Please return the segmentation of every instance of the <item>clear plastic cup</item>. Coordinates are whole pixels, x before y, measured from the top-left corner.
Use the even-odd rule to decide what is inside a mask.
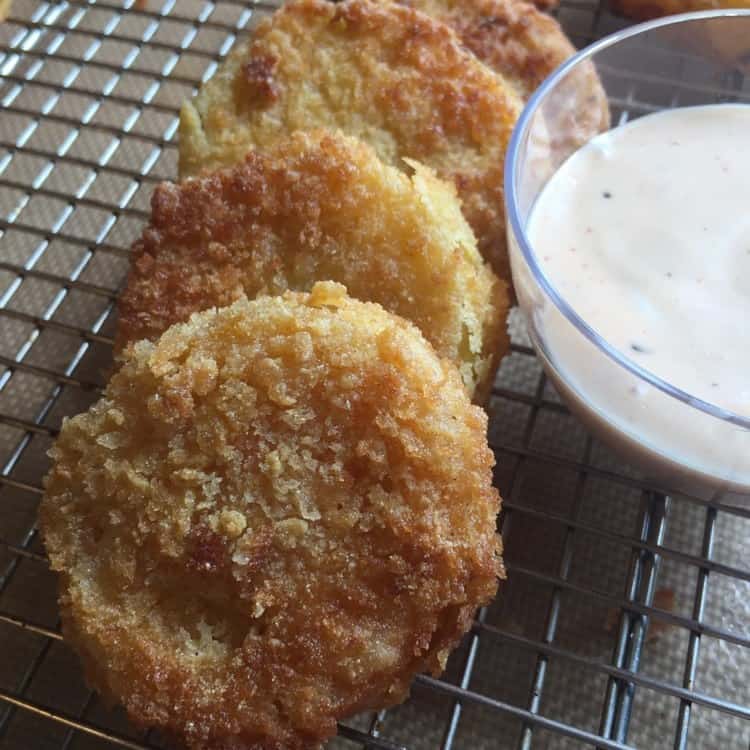
[[[516,292],[534,346],[552,382],[569,407],[593,433],[613,446],[622,456],[671,487],[695,494],[731,492],[733,497],[750,503],[750,417],[730,412],[693,395],[651,373],[602,338],[596,331],[596,321],[582,319],[544,274],[525,229],[536,198],[559,166],[589,138],[570,92],[591,76],[591,65],[597,70],[609,100],[612,128],[638,117],[669,108],[733,102],[750,104],[750,11],[728,10],[674,16],[623,30],[588,47],[561,67],[540,87],[522,114],[509,147],[506,163],[505,188],[510,258]],[[612,396],[612,382],[637,390],[643,406],[639,416],[628,416]],[[574,375],[573,358],[596,370],[597,378],[582,388]]]

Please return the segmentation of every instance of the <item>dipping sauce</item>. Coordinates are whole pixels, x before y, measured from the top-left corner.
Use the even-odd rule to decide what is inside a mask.
[[[570,157],[543,188],[530,215],[527,231],[543,273],[579,316],[624,357],[680,390],[735,414],[750,417],[750,106],[726,104],[668,110],[640,118],[599,136]],[[622,432],[669,463],[732,484],[750,485],[750,431],[703,414],[658,391],[607,358],[575,329],[552,304],[535,311],[550,361],[579,414],[583,409],[611,428],[610,439]]]

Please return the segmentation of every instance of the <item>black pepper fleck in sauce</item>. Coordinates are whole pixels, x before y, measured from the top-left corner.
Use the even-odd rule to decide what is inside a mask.
[[[642,354],[647,354],[651,353],[649,349],[639,344],[631,343],[630,347],[634,352]]]
[[[609,199],[612,198],[612,193],[608,191],[603,191],[602,195],[605,199]]]

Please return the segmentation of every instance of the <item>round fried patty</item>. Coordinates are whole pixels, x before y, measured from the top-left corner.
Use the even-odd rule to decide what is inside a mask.
[[[506,319],[509,305],[506,287],[484,262],[462,213],[453,186],[436,179],[431,171],[412,161],[412,178],[382,162],[368,145],[337,132],[299,132],[265,150],[249,152],[242,164],[177,185],[164,183],[154,191],[151,221],[133,250],[130,277],[119,304],[118,349],[141,338],[154,339],[173,323],[186,320],[192,312],[229,304],[243,295],[278,294],[286,290],[309,291],[316,281],[331,280],[343,283],[355,299],[373,301],[415,323],[439,354],[455,362],[471,395],[483,402],[491,386],[499,357],[508,350]]]
[[[414,326],[377,306],[349,299],[340,284],[318,283],[309,294],[289,292],[199,313],[169,329],[156,343],[142,341],[126,351],[124,363],[90,411],[65,422],[52,454],[54,461],[39,516],[52,568],[59,573],[64,636],[82,657],[89,681],[108,697],[122,703],[136,725],[157,727],[190,750],[308,749],[334,733],[336,720],[362,710],[386,706],[404,699],[415,672],[443,670],[448,653],[469,626],[475,609],[493,597],[502,568],[495,521],[500,499],[491,484],[492,455],[485,440],[486,415],[470,402],[454,366],[440,359]]]
[[[434,169],[439,177],[455,183],[466,217],[478,239],[480,250],[503,280],[511,280],[506,248],[503,197],[503,164],[508,140],[522,105],[514,87],[484,65],[464,47],[455,32],[445,24],[411,8],[368,0],[349,0],[336,4],[321,0],[295,0],[259,24],[250,40],[235,48],[193,100],[183,105],[180,121],[180,173],[183,178],[241,161],[250,148],[265,147],[294,131],[319,127],[344,131],[370,144],[385,163],[407,171],[406,156]]]

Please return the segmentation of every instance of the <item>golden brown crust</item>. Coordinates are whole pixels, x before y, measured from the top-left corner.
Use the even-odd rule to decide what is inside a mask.
[[[117,349],[140,338],[154,339],[174,323],[186,320],[192,312],[230,303],[242,295],[279,294],[289,288],[307,292],[315,281],[332,280],[345,284],[354,298],[376,302],[416,324],[438,352],[456,364],[470,393],[481,401],[491,386],[499,357],[507,351],[506,318],[509,304],[506,289],[483,261],[472,233],[462,215],[454,187],[436,179],[430,171],[415,163],[412,178],[382,163],[369,146],[336,132],[298,132],[267,150],[250,152],[242,164],[177,186],[167,183],[158,186],[152,200],[152,218],[140,241],[133,247],[131,272],[119,305]]]
[[[555,19],[538,11],[534,5],[518,0],[402,0],[407,5],[436,18],[454,28],[464,45],[486,64],[501,74],[514,85],[520,96],[527,99],[547,76],[560,64],[575,53],[575,49]]]
[[[750,8],[750,0],[610,0],[610,5],[613,11],[620,14],[638,21],[644,21],[668,15],[695,11],[728,8]]]
[[[469,625],[473,610],[493,597],[502,568],[495,522],[500,500],[491,483],[492,454],[485,440],[486,414],[470,403],[454,367],[440,359],[414,326],[374,305],[348,299],[342,286],[319,282],[309,295],[290,292],[201,313],[167,331],[156,344],[142,341],[127,350],[124,364],[90,412],[65,421],[55,448],[39,519],[53,570],[59,572],[64,635],[81,655],[91,684],[124,705],[135,724],[160,727],[191,750],[303,750],[334,733],[337,718],[402,701],[416,671],[440,672],[451,649]]]
[[[556,20],[540,11],[532,4],[518,0],[400,0],[405,4],[436,18],[454,28],[465,46],[483,62],[510,82],[524,101],[528,100],[544,79],[577,51]],[[565,89],[559,95],[572,115],[563,132],[554,133],[557,147],[572,150],[609,127],[609,109],[606,94],[592,64],[587,63],[580,66],[563,85]]]
[[[507,142],[522,105],[513,88],[466,51],[451,28],[416,11],[398,5],[356,0],[335,4],[320,0],[300,0],[288,4],[256,28],[253,39],[233,51],[193,101],[183,105],[180,124],[180,173],[184,177],[241,161],[250,147],[266,147],[286,133],[318,127],[340,129],[370,144],[385,163],[405,170],[404,156],[417,160],[457,186],[465,214],[478,239],[480,249],[502,279],[509,280],[503,208],[503,163]]]

